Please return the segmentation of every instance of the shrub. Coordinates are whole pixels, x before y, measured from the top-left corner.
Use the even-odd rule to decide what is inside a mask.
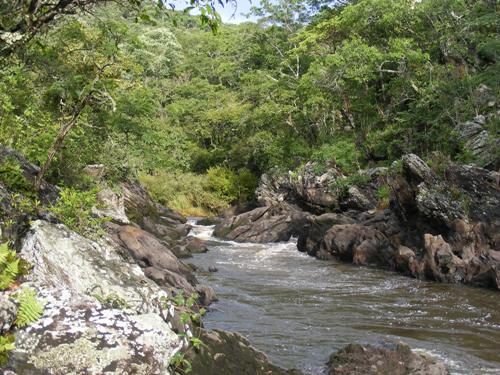
[[[316,161],[323,165],[327,164],[329,162],[334,162],[345,173],[352,173],[360,169],[359,161],[361,158],[360,152],[356,149],[355,143],[351,140],[345,139],[340,139],[331,143],[322,145],[319,149],[315,150],[312,155],[312,160]]]
[[[148,189],[154,199],[170,208],[189,216],[209,216],[220,213],[234,203],[238,201],[242,202],[250,200],[257,185],[257,179],[248,169],[243,169],[236,173],[228,168],[219,166],[210,168],[205,175],[198,175],[190,173],[173,173],[162,171],[151,175],[143,173],[139,175],[140,180]]]
[[[378,204],[379,209],[385,209],[389,207],[390,201],[390,189],[388,185],[383,185],[377,190]]]
[[[100,234],[103,222],[107,221],[106,219],[94,217],[92,213],[92,208],[98,205],[96,195],[98,189],[94,189],[87,191],[79,191],[73,188],[63,188],[60,193],[60,198],[55,206],[51,207],[50,211],[54,213],[58,219],[66,225],[70,229],[83,235],[91,235]]]
[[[0,160],[0,179],[7,188],[13,191],[18,192],[24,193],[24,194],[32,192],[33,188],[32,184],[26,180],[22,169],[18,162],[9,157],[5,157],[4,159]]]

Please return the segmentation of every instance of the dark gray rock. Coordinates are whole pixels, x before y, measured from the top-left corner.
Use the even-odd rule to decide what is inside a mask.
[[[260,243],[288,241],[291,237],[299,234],[302,229],[305,222],[305,214],[300,211],[284,211],[269,207],[261,207],[226,220],[215,227],[214,235],[224,239],[242,242],[253,242]]]
[[[302,375],[301,371],[293,370],[286,370],[272,364],[265,354],[253,348],[248,341],[242,336],[238,334],[220,330],[214,330],[212,331],[203,331],[200,337],[204,344],[197,353],[193,352],[188,353],[188,357],[191,361],[193,374],[214,375],[265,375],[269,374],[278,375]]]
[[[408,345],[400,343],[392,347],[384,347],[362,346],[358,344],[351,344],[340,350],[331,356],[328,365],[330,375],[355,375],[378,374],[405,375],[449,375],[449,372],[445,365],[442,361],[423,353],[412,351]]]

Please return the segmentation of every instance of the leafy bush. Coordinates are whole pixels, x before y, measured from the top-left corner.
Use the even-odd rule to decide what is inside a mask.
[[[359,160],[361,160],[361,156],[353,141],[341,139],[331,143],[322,145],[319,149],[315,150],[312,155],[312,160],[316,161],[323,165],[329,162],[335,163],[345,173],[352,173],[360,168]]]
[[[15,251],[10,249],[6,243],[0,245],[0,292],[6,289],[21,275],[26,274],[28,269],[28,265],[25,261],[18,257]]]
[[[223,200],[229,203],[234,202],[238,198],[239,194],[238,188],[237,175],[231,170],[225,167],[218,166],[210,168],[207,172],[205,181],[204,186],[206,190],[212,192]]]
[[[72,230],[84,235],[93,235],[101,233],[101,225],[107,220],[102,218],[97,218],[92,215],[92,208],[98,205],[96,196],[97,190],[93,189],[89,191],[79,191],[73,188],[63,188],[60,193],[60,197],[55,206],[51,207],[50,211],[54,213],[57,217],[62,222]]]
[[[0,179],[7,188],[13,191],[25,193],[30,192],[34,189],[30,182],[26,180],[22,169],[18,162],[9,157],[5,157],[4,159],[0,160]]]
[[[205,175],[182,173],[158,172],[152,175],[143,173],[139,175],[140,180],[148,189],[155,200],[187,216],[209,216],[220,213],[234,203],[238,202],[245,202],[251,199],[258,182],[256,177],[247,169],[242,169],[237,173],[225,167],[211,167]]]

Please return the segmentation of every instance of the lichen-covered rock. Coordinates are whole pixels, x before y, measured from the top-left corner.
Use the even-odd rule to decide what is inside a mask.
[[[167,368],[171,358],[180,348],[181,344],[177,336],[160,316],[154,313],[135,315],[130,315],[121,310],[107,308],[95,300],[82,296],[76,297],[72,291],[67,289],[42,289],[38,297],[46,302],[43,315],[38,321],[26,328],[16,330],[16,348],[10,355],[6,370],[14,370],[18,375],[45,374],[55,375],[78,374],[124,374],[150,375],[155,374],[168,374]]]
[[[53,224],[43,221],[35,221],[32,225],[24,241],[20,254],[25,259],[33,266],[28,277],[33,284],[42,288],[58,288],[63,286],[75,295],[88,295],[97,294],[103,296],[114,295],[124,300],[130,310],[139,313],[146,313],[158,310],[154,303],[161,290],[156,284],[147,278],[141,268],[130,259],[126,260],[127,256],[116,243],[107,238],[97,241],[90,240],[71,231],[61,224]]]
[[[13,325],[16,318],[18,307],[11,300],[0,294],[0,334],[1,334],[9,330]]]
[[[328,363],[329,371],[329,375],[356,375],[379,374],[404,375],[449,375],[449,371],[443,362],[426,354],[414,351],[406,344],[399,343],[393,347],[384,347],[362,346],[358,344],[351,344],[340,350],[332,355]]]
[[[93,208],[93,213],[97,216],[103,218],[107,218],[116,223],[123,224],[130,224],[130,221],[127,216],[125,212],[124,198],[114,192],[109,188],[105,188],[107,189],[101,190],[97,195],[97,199],[100,206]]]

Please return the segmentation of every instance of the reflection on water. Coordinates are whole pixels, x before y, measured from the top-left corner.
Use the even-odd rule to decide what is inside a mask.
[[[241,244],[217,241],[211,237],[211,227],[195,226],[192,234],[208,240],[209,253],[196,255],[190,262],[202,267],[216,266],[220,272],[198,277],[201,281],[214,287],[220,300],[205,320],[207,327],[237,331],[245,335],[254,346],[266,352],[276,364],[286,367],[297,367],[317,374],[332,352],[349,343],[355,342],[375,344],[390,341],[403,341],[415,348],[430,352],[445,359],[454,374],[500,374],[500,293],[489,290],[420,281],[382,270],[353,266],[341,263],[320,261],[298,252],[294,243],[278,244]]]

